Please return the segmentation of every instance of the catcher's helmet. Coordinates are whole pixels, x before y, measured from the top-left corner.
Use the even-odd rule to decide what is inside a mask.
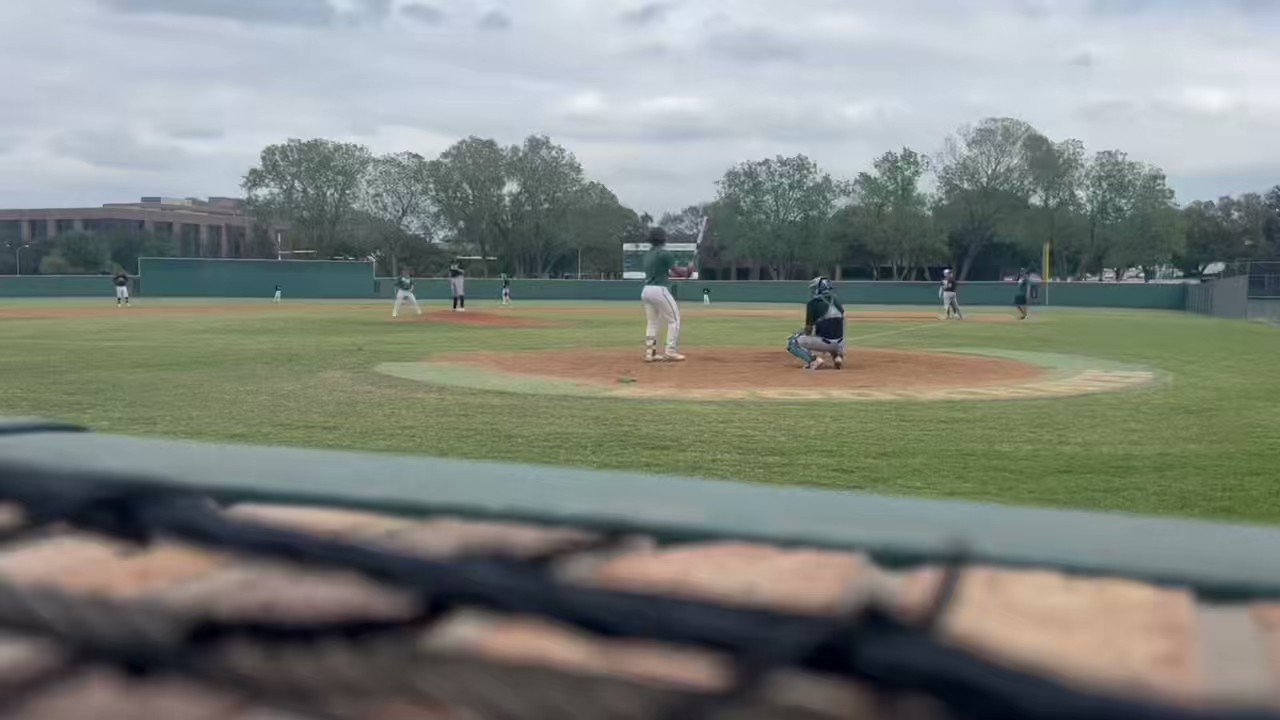
[[[830,295],[833,291],[833,287],[830,281],[825,277],[820,276],[813,279],[809,286],[811,293],[816,296]]]

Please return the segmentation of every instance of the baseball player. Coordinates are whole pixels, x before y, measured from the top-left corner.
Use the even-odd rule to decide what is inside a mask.
[[[282,287],[279,283],[274,286],[273,304],[280,304],[282,299]]]
[[[511,303],[510,277],[503,273],[501,277],[502,284],[501,289],[501,304],[508,307]]]
[[[113,277],[118,309],[122,304],[130,308],[129,279],[128,274],[122,270]]]
[[[1028,297],[1030,286],[1030,278],[1029,274],[1025,268],[1019,270],[1019,274],[1017,280],[1017,288],[1014,301],[1020,320],[1025,320],[1028,316]]]
[[[410,276],[409,270],[406,269],[401,271],[400,275],[395,282],[396,294],[396,299],[393,308],[393,318],[398,317],[398,313],[402,303],[406,300],[412,303],[415,310],[418,315],[422,315],[422,311],[413,292],[415,287],[414,282]]]
[[[703,294],[703,305],[711,305],[711,291],[709,287],[704,287],[702,292]]]
[[[806,306],[806,324],[803,330],[792,335],[788,340],[787,348],[789,353],[804,361],[806,370],[817,370],[825,364],[823,358],[814,353],[825,353],[830,355],[832,364],[838,370],[843,368],[845,361],[844,335],[845,331],[845,310],[835,293],[831,283],[826,277],[817,277],[810,283],[811,297]]]
[[[958,303],[958,282],[951,269],[945,269],[940,291],[947,319],[951,319],[954,315],[955,319],[963,320],[963,316]]]
[[[653,227],[649,234],[650,249],[645,255],[643,261],[645,281],[641,297],[647,321],[646,329],[645,362],[666,361],[685,361],[685,356],[679,353],[680,313],[677,304],[670,290],[670,277],[687,278],[692,272],[692,266],[677,267],[675,257],[665,247],[667,239],[666,231],[660,227]],[[662,354],[658,354],[658,320],[667,322],[666,349]]]
[[[449,273],[450,285],[454,312],[465,312],[465,275],[460,265],[455,262],[449,269]]]

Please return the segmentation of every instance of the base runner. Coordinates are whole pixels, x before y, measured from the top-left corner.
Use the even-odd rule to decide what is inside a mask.
[[[662,227],[651,228],[649,236],[650,249],[644,256],[643,265],[646,278],[641,297],[646,317],[645,362],[686,360],[679,350],[680,316],[677,304],[670,290],[670,277],[688,277],[692,271],[691,266],[678,267],[673,255],[665,247],[668,236]],[[667,324],[665,352],[658,354],[658,326],[660,320]]]
[[[503,273],[501,276],[502,283],[501,290],[501,304],[508,307],[511,303],[510,277]]]
[[[953,315],[958,319],[963,320],[963,316],[958,303],[958,283],[956,277],[950,269],[945,269],[943,278],[941,292],[947,319],[951,319]]]
[[[126,307],[130,306],[129,277],[126,272],[122,271],[114,275],[113,280],[117,302],[117,307],[120,307],[122,303]]]
[[[417,301],[413,291],[415,286],[408,270],[402,270],[399,276],[395,282],[396,294],[396,298],[393,308],[393,318],[398,317],[398,313],[402,303],[407,300],[411,302],[417,314],[422,316],[422,311]]]
[[[829,354],[835,369],[843,369],[845,361],[845,311],[835,292],[831,283],[826,277],[817,277],[810,283],[812,298],[807,302],[805,328],[788,338],[787,351],[803,361],[806,370],[816,370],[824,366],[824,359],[817,354]]]

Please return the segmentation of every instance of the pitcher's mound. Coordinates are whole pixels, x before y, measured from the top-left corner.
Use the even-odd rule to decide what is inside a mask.
[[[742,400],[838,400],[842,401],[939,400],[985,401],[1067,397],[1119,391],[1147,386],[1157,379],[1152,370],[1093,358],[1037,353],[941,351],[929,352],[860,348],[851,348],[844,369],[805,370],[785,350],[769,347],[689,348],[687,362],[644,363],[641,348],[623,348],[436,355],[419,362],[380,364],[377,371],[407,380],[475,389],[533,394],[642,399],[713,401]]]
[[[1045,371],[1036,365],[1015,360],[987,356],[854,348],[849,351],[843,371],[828,367],[815,371],[804,371],[800,361],[779,348],[731,348],[690,348],[687,361],[644,363],[640,349],[628,348],[473,354],[432,358],[432,362],[460,362],[510,374],[615,386],[619,383],[644,388],[703,390],[753,390],[784,388],[904,389],[909,388],[974,387],[1022,383],[1040,377]]]

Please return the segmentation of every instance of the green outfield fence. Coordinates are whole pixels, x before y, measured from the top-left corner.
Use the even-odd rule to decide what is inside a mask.
[[[176,258],[141,258],[139,277],[135,279],[134,292],[143,297],[221,297],[270,298],[277,284],[282,286],[285,299],[328,298],[370,299],[394,297],[393,278],[375,278],[372,262],[277,260],[231,260]],[[1033,305],[1180,310],[1188,309],[1188,284],[1080,283],[1063,282],[1034,288]],[[673,286],[680,301],[700,301],[703,287],[711,290],[713,302],[796,302],[808,296],[808,281],[684,281]],[[641,288],[637,281],[514,279],[512,289],[514,300],[566,300],[635,301]],[[114,296],[109,277],[104,276],[0,276],[0,297]],[[842,299],[851,304],[898,305],[938,305],[938,285],[932,282],[854,281],[835,283]],[[1016,289],[1012,282],[974,282],[961,284],[960,299],[963,306],[1011,306]],[[443,278],[418,279],[417,294],[423,300],[446,300],[449,295],[448,280]],[[467,296],[474,300],[499,298],[500,280],[473,278],[467,280]]]
[[[181,258],[140,258],[139,263],[139,295],[181,297],[271,297],[277,284],[287,296],[300,298],[370,298],[375,292],[373,263],[344,261],[216,260]]]
[[[25,275],[21,276],[0,276],[0,297],[107,297],[114,298],[115,293],[112,277],[104,275],[95,276],[77,275]]]
[[[1048,304],[1058,306],[1135,308],[1181,310],[1185,308],[1186,286],[1179,284],[1054,283],[1049,290]],[[808,281],[687,281],[675,283],[673,289],[681,302],[701,301],[703,287],[710,289],[713,302],[795,302],[809,297]],[[633,301],[639,298],[640,284],[635,281],[596,281],[515,279],[512,283],[513,300],[610,300]],[[852,304],[903,305],[939,305],[938,284],[931,282],[852,281],[834,283],[843,301]],[[1016,286],[1010,282],[973,282],[961,286],[961,304],[973,306],[1012,306]],[[416,296],[426,300],[447,299],[451,293],[446,279],[419,279],[416,283]],[[499,298],[501,281],[493,279],[467,279],[467,297],[475,299]],[[378,297],[394,297],[393,278],[378,278]],[[1036,287],[1034,304],[1045,305],[1044,287]]]

